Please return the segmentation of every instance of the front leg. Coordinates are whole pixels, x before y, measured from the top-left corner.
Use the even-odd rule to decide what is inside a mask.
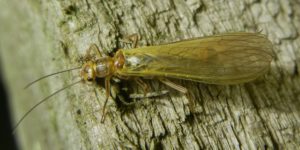
[[[103,57],[103,56],[100,50],[96,44],[94,43],[92,44],[91,44],[89,48],[86,50],[86,54],[84,55],[84,59],[87,60],[91,60],[93,57],[91,54],[92,51],[95,51],[99,58]]]

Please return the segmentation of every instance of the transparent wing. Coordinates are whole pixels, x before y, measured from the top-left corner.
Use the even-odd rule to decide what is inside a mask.
[[[273,57],[272,44],[265,36],[257,33],[247,33],[240,32],[236,33],[232,33],[187,40],[163,45],[145,47],[127,50],[121,50],[125,57],[125,65],[118,73],[124,76],[159,76],[176,78],[214,84],[230,84],[241,83],[253,80],[267,71],[271,62]]]

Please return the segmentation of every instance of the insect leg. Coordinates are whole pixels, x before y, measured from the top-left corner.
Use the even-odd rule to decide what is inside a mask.
[[[144,98],[149,91],[149,87],[148,84],[144,82],[141,78],[136,78],[134,79],[140,87],[142,87],[144,94]]]
[[[159,81],[168,86],[184,94],[187,94],[188,90],[184,87],[173,82],[165,78],[159,78]]]
[[[125,80],[129,80],[131,78],[128,76],[122,76],[117,74],[116,76],[121,79]]]
[[[129,98],[134,100],[131,102],[126,102],[124,98],[125,97],[118,97],[119,99],[124,105],[129,106],[140,104],[143,104],[141,103],[145,101],[148,100],[144,98],[152,98],[162,96],[167,94],[168,93],[170,92],[167,90],[161,90],[163,91],[148,92],[146,95],[142,94],[138,94],[134,93],[129,95]],[[137,101],[135,100],[140,99],[142,100]]]
[[[126,102],[123,97],[119,97],[119,99],[124,105],[129,106],[137,104],[136,103],[136,101],[132,102]]]
[[[170,92],[167,90],[162,90],[160,91],[148,92],[146,95],[142,94],[131,94],[130,93],[129,98],[135,99],[150,98],[161,96],[162,96]]]
[[[96,44],[94,43],[90,45],[90,46],[86,51],[86,53],[84,57],[86,59],[91,59],[92,58],[91,53],[92,50],[96,51],[97,55],[100,57],[102,57],[102,54],[100,50]]]
[[[138,33],[137,35],[136,33],[128,36],[127,35],[124,39],[120,40],[125,43],[132,43],[133,44],[133,48],[136,48],[137,47],[137,43],[139,39]]]
[[[105,78],[105,83],[106,93],[106,97],[102,112],[102,116],[101,121],[103,123],[105,119],[106,114],[105,110],[108,99],[110,95],[110,77],[106,77],[108,78]]]
[[[194,109],[195,105],[194,98],[192,96],[190,92],[188,92],[188,90],[184,87],[173,82],[165,78],[159,78],[159,82],[160,81],[166,85],[184,94],[188,97],[189,103],[189,107],[192,113],[193,111],[194,113],[195,107]]]

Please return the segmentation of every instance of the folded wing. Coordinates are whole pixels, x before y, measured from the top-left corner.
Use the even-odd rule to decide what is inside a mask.
[[[125,57],[125,65],[118,73],[125,76],[139,76],[143,77],[148,76],[159,76],[183,79],[214,84],[230,84],[241,83],[253,80],[267,71],[271,62],[273,57],[272,44],[265,36],[257,33],[241,33],[232,33],[201,38],[192,39],[161,45],[125,50],[121,50]]]

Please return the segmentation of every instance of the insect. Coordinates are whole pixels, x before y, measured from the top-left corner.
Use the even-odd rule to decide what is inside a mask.
[[[85,56],[85,62],[82,66],[63,71],[45,76],[29,84],[30,85],[42,79],[52,75],[77,69],[81,69],[80,76],[84,82],[95,82],[96,78],[105,78],[106,97],[102,112],[102,117],[101,121],[103,121],[105,116],[105,109],[110,93],[110,82],[112,78],[127,79],[135,80],[146,92],[148,87],[142,79],[157,79],[166,85],[183,93],[188,93],[187,89],[170,81],[166,78],[174,78],[193,81],[210,84],[226,85],[231,84],[237,84],[251,81],[262,75],[268,70],[273,57],[273,47],[271,42],[264,35],[257,33],[235,32],[199,38],[190,39],[161,45],[128,49],[120,49],[112,57],[102,55],[99,49],[94,45],[89,48]],[[17,125],[37,106],[55,94],[77,83],[76,82],[56,92],[42,100],[24,115]],[[91,49],[96,49],[97,56],[91,56]],[[136,46],[136,39],[134,42]]]

